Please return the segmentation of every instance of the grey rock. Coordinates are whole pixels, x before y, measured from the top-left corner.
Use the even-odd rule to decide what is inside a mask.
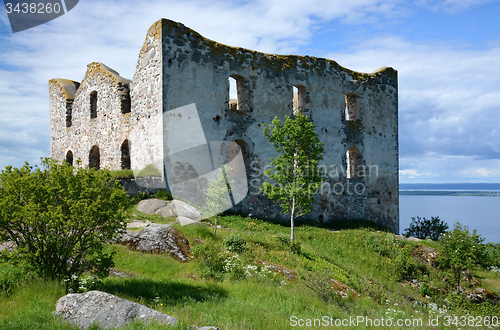
[[[141,220],[135,219],[134,221],[130,222],[127,223],[127,228],[137,228],[144,227],[152,223],[150,222],[152,221],[147,220],[144,222]]]
[[[157,199],[153,198],[154,199],[149,199],[143,200],[138,203],[137,208],[140,212],[147,214],[152,214],[157,210],[167,205],[168,205],[169,201]]]
[[[152,223],[147,227],[141,230],[140,233],[133,232],[128,230],[121,238],[121,244],[129,246],[129,248],[136,250],[153,252],[168,253],[173,257],[179,260],[184,261],[189,260],[191,256],[190,251],[189,242],[182,232],[170,225],[166,224],[156,224]]]
[[[179,200],[174,200],[168,205],[158,209],[155,214],[159,214],[165,217],[183,217],[195,220],[201,216],[202,214],[200,211],[191,205]]]
[[[138,320],[146,322],[154,320],[161,324],[175,325],[178,321],[176,318],[157,311],[150,308],[114,295],[99,291],[90,291],[90,292],[79,294],[69,294],[60,298],[56,304],[55,314],[62,316],[63,320],[81,328],[86,329],[90,327],[93,323],[98,323],[101,328],[112,328],[121,327],[134,320]]]

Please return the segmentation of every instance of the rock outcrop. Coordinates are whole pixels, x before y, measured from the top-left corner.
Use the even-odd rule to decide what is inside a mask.
[[[128,230],[121,238],[121,244],[126,245],[133,250],[153,252],[163,253],[167,253],[178,260],[185,261],[189,260],[191,256],[190,253],[189,241],[181,231],[170,225],[166,224],[151,224],[138,233]]]
[[[164,217],[182,217],[194,220],[198,219],[202,214],[198,209],[189,204],[179,200],[173,200],[171,203],[156,210],[155,213],[163,216]]]
[[[153,198],[149,199],[143,200],[138,203],[137,208],[140,212],[147,214],[152,214],[159,209],[168,205],[169,201],[157,199],[156,198]]]
[[[161,324],[175,325],[178,321],[176,318],[157,311],[150,308],[114,295],[99,291],[90,291],[90,292],[78,294],[69,294],[60,298],[57,302],[55,314],[62,316],[63,320],[81,328],[87,329],[93,324],[98,323],[101,328],[114,328],[121,327],[134,320],[138,320],[146,322],[155,321]]]

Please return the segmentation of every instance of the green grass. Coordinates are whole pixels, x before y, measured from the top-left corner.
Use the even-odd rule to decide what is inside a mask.
[[[335,232],[304,221],[296,227],[296,241],[300,243],[300,253],[292,254],[287,239],[291,229],[276,223],[233,215],[221,217],[219,223],[222,227],[214,238],[212,227],[174,225],[186,235],[193,251],[214,251],[221,259],[236,258],[234,254],[223,250],[224,237],[236,234],[247,241],[247,249],[237,257],[239,270],[250,265],[261,267],[261,261],[282,266],[299,274],[293,281],[279,274],[254,275],[244,278],[235,270],[217,277],[203,277],[204,263],[197,257],[187,262],[181,262],[165,255],[143,253],[129,250],[125,246],[116,245],[115,269],[134,275],[134,277],[109,277],[103,280],[99,289],[142,304],[178,318],[181,324],[168,329],[186,329],[190,325],[202,326],[214,325],[224,329],[291,329],[290,316],[296,316],[302,319],[320,319],[324,316],[341,319],[360,316],[378,319],[383,317],[422,318],[425,325],[428,321],[428,310],[421,306],[430,302],[420,293],[402,282],[402,274],[425,281],[431,289],[427,292],[439,306],[443,306],[445,297],[451,299],[450,295],[436,293],[433,288],[451,288],[443,279],[444,275],[440,269],[427,266],[414,260],[404,259],[405,252],[422,243],[440,250],[439,243],[425,240],[421,242],[400,241],[381,228],[361,222],[356,226],[340,222],[331,227],[342,230]],[[0,329],[74,329],[51,315],[57,299],[65,294],[65,287],[60,283],[33,279],[12,289],[10,294],[2,293],[0,303]],[[452,301],[448,314],[469,312],[473,315],[500,314],[500,307],[488,305],[473,306],[463,302]],[[475,273],[486,289],[500,295],[500,274],[483,270]],[[330,278],[339,280],[358,292],[362,297],[339,298],[330,288]],[[166,327],[134,323],[124,329],[162,329]],[[137,218],[158,222],[157,216],[147,216],[132,209]],[[360,326],[345,328],[368,329],[373,327]],[[454,329],[441,324],[440,329]],[[169,223],[174,219],[162,220]]]

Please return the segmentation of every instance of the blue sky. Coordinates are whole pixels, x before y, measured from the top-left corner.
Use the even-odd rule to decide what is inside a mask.
[[[371,72],[383,66],[393,66],[399,73],[400,182],[404,183],[421,182],[500,182],[500,1],[462,0],[427,1],[386,1],[368,0],[336,1],[271,0],[263,1],[174,1],[154,0],[132,1],[103,1],[81,0],[75,8],[61,17],[41,26],[13,34],[5,11],[0,12],[0,169],[10,165],[21,167],[25,161],[35,165],[39,158],[50,154],[50,140],[48,80],[52,78],[65,78],[81,81],[89,63],[96,61],[104,63],[129,79],[133,78],[138,54],[149,26],[162,17],[181,22],[207,37],[226,44],[270,53],[307,55],[332,59],[341,65],[357,71]]]

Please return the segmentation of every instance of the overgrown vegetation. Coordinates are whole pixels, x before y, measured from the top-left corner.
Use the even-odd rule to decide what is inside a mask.
[[[290,240],[293,244],[295,239],[294,230],[294,221],[296,217],[309,213],[313,207],[314,197],[326,176],[325,170],[318,165],[323,158],[324,148],[315,131],[315,125],[299,112],[293,118],[286,116],[283,124],[277,116],[268,127],[263,123],[264,135],[270,142],[279,154],[277,158],[270,158],[272,169],[266,170],[265,174],[276,183],[263,182],[262,191],[272,199],[279,200],[279,204],[286,214],[290,214],[291,233]]]
[[[16,246],[16,257],[26,262],[23,266],[44,277],[63,279],[73,275],[78,276],[87,269],[99,276],[105,276],[112,265],[112,254],[104,251],[105,243],[115,238],[124,228],[124,217],[129,203],[124,189],[111,176],[108,170],[75,169],[67,164],[58,164],[53,160],[46,158],[42,160],[42,168],[34,168],[27,163],[20,169],[9,166],[0,174],[0,241],[9,240]]]
[[[429,238],[435,241],[439,240],[442,234],[448,230],[448,225],[444,221],[439,219],[439,217],[431,217],[431,219],[422,218],[418,216],[416,218],[412,216],[412,222],[409,227],[405,230],[403,234],[407,237],[416,237],[422,239]]]
[[[435,329],[427,326],[430,318],[440,317],[439,329],[452,329],[458,327],[443,325],[444,317],[500,315],[500,308],[493,294],[500,294],[500,268],[497,245],[487,245],[489,262],[471,271],[470,275],[480,284],[474,284],[472,278],[463,284],[464,292],[457,293],[455,283],[445,280],[446,274],[438,263],[426,262],[426,252],[442,254],[444,250],[440,243],[429,240],[418,242],[402,240],[372,224],[359,221],[357,228],[341,221],[335,223],[340,232],[321,228],[317,223],[299,222],[296,228],[296,253],[290,254],[289,228],[273,222],[232,215],[220,217],[218,235],[213,236],[213,227],[200,225],[184,226],[176,225],[189,239],[194,257],[190,262],[180,262],[166,255],[141,253],[119,245],[106,246],[106,250],[115,249],[115,269],[129,275],[122,277],[115,276],[96,281],[87,272],[74,280],[71,286],[76,293],[96,288],[145,305],[178,318],[181,324],[168,329],[186,329],[190,326],[216,325],[222,329],[291,329],[291,316],[306,320],[320,319],[326,315],[334,320],[360,316],[373,319],[421,319],[423,326],[403,327],[389,327],[396,329]],[[57,299],[66,293],[63,281],[28,279],[20,259],[4,255],[0,259],[0,283],[2,290],[0,301],[0,329],[75,329],[51,315]],[[479,286],[492,294],[478,302],[468,298],[466,292],[474,292]],[[164,329],[160,326],[133,323],[123,329]],[[373,329],[363,323],[345,327],[355,329]],[[152,217],[131,211],[140,219]],[[478,327],[466,325],[460,329],[474,329]]]

